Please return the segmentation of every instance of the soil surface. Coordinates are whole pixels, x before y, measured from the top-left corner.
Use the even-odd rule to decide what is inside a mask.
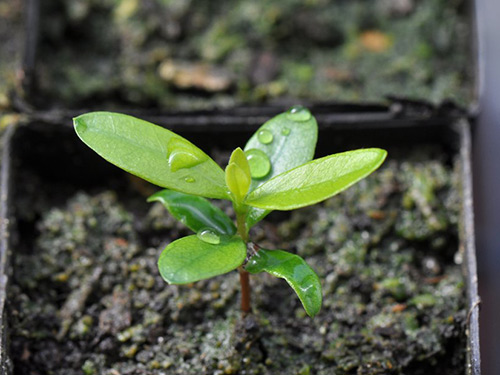
[[[420,150],[407,158],[387,160],[383,168],[345,192],[319,205],[289,213],[274,212],[251,232],[251,239],[264,247],[282,249],[301,254],[319,274],[323,285],[324,302],[321,312],[313,319],[307,317],[297,297],[284,281],[265,274],[251,276],[254,313],[242,320],[240,316],[238,276],[235,272],[185,286],[167,285],[160,277],[156,264],[161,249],[168,243],[189,232],[158,204],[148,205],[138,191],[126,194],[104,190],[73,194],[55,206],[43,199],[44,184],[32,174],[19,183],[18,226],[22,240],[13,257],[14,273],[9,293],[9,318],[14,374],[104,375],[170,374],[463,374],[465,370],[465,292],[457,235],[459,204],[457,162],[441,159],[442,150]],[[150,189],[150,185],[131,184],[142,191]],[[230,210],[222,201],[221,207]]]
[[[24,41],[25,37],[23,19],[23,4],[22,0],[13,0],[9,1],[4,1],[0,2],[0,132],[11,122],[12,118],[6,113],[11,111],[9,95],[14,90],[20,91],[20,81],[25,73],[21,69],[21,65],[24,49]]]
[[[473,74],[469,1],[461,0],[356,0],[342,1],[324,0],[271,2],[264,0],[239,0],[208,2],[157,0],[105,0],[54,0],[41,3],[41,23],[38,56],[38,95],[33,97],[39,106],[71,108],[114,106],[183,109],[229,107],[240,104],[297,100],[324,101],[384,101],[386,95],[428,100],[438,104],[448,98],[464,106],[472,100]]]

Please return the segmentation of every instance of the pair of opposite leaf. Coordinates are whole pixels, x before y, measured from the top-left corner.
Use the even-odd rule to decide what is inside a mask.
[[[335,195],[368,175],[379,167],[386,157],[386,151],[373,148],[350,151],[312,160],[317,140],[317,123],[309,111],[301,107],[295,107],[269,120],[250,138],[243,151],[239,147],[234,151],[225,172],[204,152],[182,137],[157,125],[126,115],[107,112],[95,112],[82,115],[74,119],[75,130],[82,141],[108,161],[129,172],[166,189],[151,196],[148,201],[160,201],[172,215],[196,233],[170,243],[162,252],[158,264],[161,275],[170,284],[184,284],[208,278],[231,271],[242,265],[247,257],[247,244],[237,232],[237,228],[229,217],[205,198],[226,199],[232,201],[236,212],[245,218],[245,238],[249,229],[273,210],[290,210],[314,204]],[[249,258],[244,268],[251,273],[266,272],[286,280],[297,294],[309,316],[314,316],[320,310],[322,298],[321,287],[317,274],[298,256],[285,251],[261,249]]]

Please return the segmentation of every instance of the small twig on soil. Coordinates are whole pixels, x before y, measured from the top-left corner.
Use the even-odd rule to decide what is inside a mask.
[[[102,272],[102,267],[96,267],[93,272],[84,279],[80,287],[69,295],[60,311],[60,316],[62,320],[61,327],[56,337],[60,341],[67,333],[74,321],[80,314],[79,314],[85,305],[87,299],[91,293]]]

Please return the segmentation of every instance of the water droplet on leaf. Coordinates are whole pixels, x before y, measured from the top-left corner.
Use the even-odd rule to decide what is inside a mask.
[[[251,149],[245,152],[250,168],[250,172],[252,177],[257,179],[262,178],[269,174],[271,168],[271,164],[269,159],[267,155],[262,151],[258,149]]]
[[[172,139],[168,142],[167,149],[169,153],[168,157],[168,161],[171,171],[174,172],[184,168],[190,168],[195,166],[205,161],[208,157],[200,150],[185,140],[180,138],[170,138]]]
[[[195,181],[196,180],[192,177],[186,177],[184,180],[185,182],[190,183],[194,183]]]
[[[281,132],[282,135],[287,136],[290,134],[290,129],[285,127],[285,128],[282,129]]]
[[[308,109],[301,106],[294,106],[287,111],[286,117],[291,120],[293,121],[302,122],[308,121],[312,116],[309,110]]]
[[[206,228],[208,229],[204,229],[200,230],[197,234],[197,237],[204,242],[211,244],[216,245],[220,243],[220,237],[216,232],[211,229]]]
[[[261,130],[260,130],[257,135],[258,140],[263,144],[270,144],[273,140],[273,135],[269,130],[265,129]]]

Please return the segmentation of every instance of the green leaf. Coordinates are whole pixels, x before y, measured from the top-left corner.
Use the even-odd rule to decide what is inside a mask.
[[[166,129],[142,120],[126,115],[108,112],[94,112],[82,115],[74,119],[74,127],[81,140],[106,160],[127,171],[161,187],[210,198],[229,199],[229,195],[225,182],[224,172],[212,159],[201,150],[185,139]]]
[[[250,139],[245,146],[244,150],[250,163],[250,171],[252,175],[252,183],[251,190],[255,190],[254,189],[270,179],[280,174],[305,163],[313,159],[317,140],[318,127],[315,119],[307,109],[302,107],[293,107],[289,111],[279,114],[262,125]],[[258,178],[253,177],[261,164],[258,156],[252,163],[252,158],[249,158],[249,151],[253,149],[262,150],[269,160],[270,166],[268,173],[262,177]],[[259,177],[263,172],[257,174]]]
[[[344,190],[371,173],[381,165],[387,154],[385,150],[373,148],[356,150],[327,156],[307,163],[275,177],[265,183],[248,195],[244,203],[251,206],[267,209],[290,210],[314,204],[324,200]]]
[[[313,159],[317,140],[318,129],[316,121],[307,108],[296,106],[284,113],[278,115],[263,124],[249,140],[245,147],[245,152],[249,161],[252,178],[251,192],[267,181],[280,174],[305,163]],[[247,218],[247,224],[251,227],[267,215],[271,211],[252,207]]]
[[[219,236],[219,243],[213,243],[217,241],[205,242],[196,235],[191,235],[172,242],[164,249],[159,258],[158,265],[160,273],[164,280],[171,284],[183,284],[197,281],[226,273],[237,268],[244,262],[246,255],[246,246],[239,236],[230,237],[226,236]]]
[[[189,228],[195,232],[199,232],[203,229],[210,228],[222,235],[234,235],[236,232],[236,228],[232,220],[221,210],[204,198],[183,193],[170,190],[161,190],[148,198],[148,202],[156,201],[161,202],[170,213]]]
[[[250,168],[245,154],[242,149],[238,146],[232,153],[228,164],[234,163],[235,164],[242,169],[243,173],[247,176],[249,181],[251,180],[250,173]]]
[[[288,283],[295,291],[308,315],[313,317],[319,312],[322,302],[322,293],[320,281],[316,273],[300,256],[281,250],[267,250],[262,248],[254,255],[250,259],[244,269],[251,273],[268,272],[274,276],[285,279]]]
[[[250,187],[251,180],[250,173],[250,168],[244,153],[240,148],[236,148],[231,155],[227,168],[226,166],[225,175],[226,183],[236,202],[241,202],[247,194]]]

